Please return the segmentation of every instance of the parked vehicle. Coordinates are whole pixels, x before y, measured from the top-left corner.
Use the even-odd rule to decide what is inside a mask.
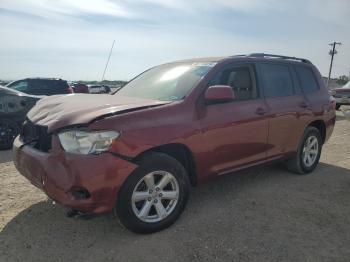
[[[109,87],[105,85],[88,85],[89,89],[89,93],[96,94],[107,94],[111,92],[111,91],[110,87]]]
[[[161,65],[148,70],[135,78],[113,95],[78,95],[43,99],[30,111],[22,133],[15,141],[14,159],[17,169],[35,185],[43,190],[55,201],[78,211],[95,214],[115,211],[124,225],[133,232],[148,233],[163,229],[175,222],[182,212],[188,199],[190,185],[197,185],[210,179],[248,167],[274,161],[283,161],[291,171],[301,174],[311,173],[317,167],[323,145],[331,135],[335,122],[335,104],[328,92],[317,69],[308,60],[290,57],[260,54],[253,55],[188,60]]]
[[[332,90],[334,98],[336,99],[336,109],[339,110],[342,105],[350,105],[350,80],[348,83],[341,88],[334,89]]]
[[[43,78],[26,78],[26,79],[14,81],[5,86],[7,87],[27,94],[36,95],[47,95],[68,94],[73,93],[72,88],[68,85],[67,81],[61,79]]]
[[[73,89],[74,93],[89,93],[89,87],[87,85],[79,83],[75,83],[69,86]]]
[[[28,111],[35,105],[36,101],[40,99],[40,97],[25,94],[21,92],[10,89],[0,85],[0,150],[10,149],[16,136],[19,134],[21,126],[23,122]]]

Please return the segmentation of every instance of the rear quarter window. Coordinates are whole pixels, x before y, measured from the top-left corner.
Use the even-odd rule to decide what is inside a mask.
[[[310,68],[299,66],[295,66],[295,67],[301,87],[305,94],[306,93],[311,93],[316,91],[319,90],[319,87],[314,74],[312,70]]]
[[[56,81],[51,81],[51,83],[50,84],[53,91],[53,92],[62,93],[62,92],[65,93],[67,92],[68,85],[67,82],[59,80],[54,80]]]
[[[288,66],[284,65],[274,64],[261,64],[260,66],[261,70],[265,97],[279,97],[290,96],[294,94],[293,87],[292,78]]]

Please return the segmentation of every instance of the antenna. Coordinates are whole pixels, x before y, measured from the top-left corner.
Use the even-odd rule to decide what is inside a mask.
[[[110,59],[110,57],[111,57],[115,42],[115,40],[113,40],[112,46],[110,51],[109,54],[106,64],[103,74],[101,82],[102,80],[103,82],[105,75]]]

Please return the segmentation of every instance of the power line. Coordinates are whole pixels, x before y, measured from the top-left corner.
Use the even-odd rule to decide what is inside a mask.
[[[333,47],[332,48],[329,52],[329,53],[331,56],[331,61],[330,65],[328,78],[327,83],[327,87],[329,87],[329,83],[330,81],[332,69],[333,65],[334,55],[337,54],[336,45],[341,45],[341,43],[339,42],[335,42],[328,44]]]
[[[110,57],[111,57],[115,42],[115,40],[113,40],[112,46],[110,51],[109,54],[106,64],[103,74],[101,82],[102,80],[103,82],[105,75],[110,59]]]

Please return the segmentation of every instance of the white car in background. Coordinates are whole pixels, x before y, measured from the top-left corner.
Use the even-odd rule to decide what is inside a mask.
[[[88,85],[89,91],[89,93],[94,94],[109,94],[111,91],[110,87],[109,87],[105,85]]]
[[[332,91],[333,95],[336,100],[336,109],[339,110],[342,105],[350,105],[350,80],[347,84],[340,88],[333,89]]]

